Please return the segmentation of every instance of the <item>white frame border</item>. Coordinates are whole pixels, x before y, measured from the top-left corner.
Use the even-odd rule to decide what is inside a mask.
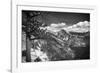
[[[68,5],[52,4],[42,4],[36,3],[38,4],[32,3],[33,4],[22,2],[23,3],[19,2],[13,2],[12,5],[12,10],[11,8],[12,12],[11,10],[12,14],[12,16],[11,20],[12,18],[11,24],[12,22],[11,28],[12,26],[11,34],[12,32],[12,43],[11,48],[12,46],[11,53],[12,51],[11,59],[12,57],[11,65],[12,63],[11,68],[13,73],[17,73],[21,71],[24,72],[24,71],[38,71],[38,69],[41,71],[46,70],[50,70],[63,69],[76,68],[80,68],[80,67],[84,68],[88,67],[92,67],[96,65],[97,58],[96,55],[97,57],[96,42],[97,42],[96,38],[95,38],[97,34],[95,33],[97,33],[96,30],[97,32],[96,28],[98,28],[94,25],[98,24],[96,22],[97,19],[96,18],[97,11],[95,7],[91,6],[87,7],[89,6],[84,6],[72,5]],[[91,13],[90,22],[91,26],[90,30],[91,32],[90,36],[92,37],[90,39],[92,43],[91,44],[92,49],[91,53],[92,59],[88,60],[84,60],[78,61],[80,60],[74,61],[61,61],[61,62],[59,61],[55,63],[56,62],[48,62],[38,63],[34,64],[36,63],[31,64],[33,63],[29,64],[29,63],[22,65],[20,62],[20,60],[16,61],[17,59],[21,59],[21,55],[20,46],[18,46],[18,42],[20,44],[21,42],[17,40],[19,40],[22,38],[18,37],[21,36],[19,32],[21,32],[21,25],[20,25],[21,23],[20,10],[23,9],[23,5],[24,7],[25,5],[25,9],[31,9],[35,7],[37,8],[40,7],[40,8],[43,7],[43,8],[48,7],[52,9],[59,8],[62,10],[64,9],[65,11],[67,7],[67,10],[70,10],[71,9],[70,13],[71,12],[79,12],[79,9],[81,13],[85,8],[87,14],[87,12],[90,13]],[[19,52],[20,54],[16,55],[18,54],[15,52]],[[34,70],[33,70],[33,66],[35,65]],[[18,8],[18,6],[22,7],[22,8]],[[37,67],[35,66],[39,66],[40,67]],[[55,11],[54,9],[53,11]],[[17,36],[18,34],[19,36]],[[59,66],[58,64],[59,62]],[[74,8],[74,11],[73,10]],[[80,10],[81,9],[83,10]]]

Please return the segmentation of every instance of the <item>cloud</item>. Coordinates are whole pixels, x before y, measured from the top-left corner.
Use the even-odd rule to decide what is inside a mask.
[[[53,23],[49,26],[44,27],[41,29],[45,29],[50,32],[58,32],[63,29],[64,30],[67,32],[71,32],[69,31],[76,32],[86,32],[90,30],[90,23],[87,21],[82,21],[84,22],[79,22],[76,24],[72,24],[74,25],[69,26],[65,23],[57,23],[59,24]]]
[[[54,27],[56,27],[54,28],[66,26],[66,24],[65,23],[61,23],[55,24],[54,23],[49,26]]]
[[[87,21],[83,21],[85,22],[80,22],[71,26],[70,26],[64,30],[68,31],[81,32],[86,32],[90,30],[90,23]]]
[[[64,28],[65,27],[67,27],[66,23],[57,23],[59,24],[52,23],[51,25],[46,27],[46,28],[48,31],[57,32]]]

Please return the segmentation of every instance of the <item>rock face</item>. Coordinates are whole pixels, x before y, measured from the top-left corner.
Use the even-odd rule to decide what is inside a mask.
[[[33,45],[33,47],[31,49],[31,59],[34,63],[36,60],[36,62],[41,61],[48,61],[49,60],[47,55],[46,52],[42,51],[45,50],[43,49],[47,47],[42,47],[46,45],[46,41],[40,39],[38,40],[34,40]]]
[[[47,31],[43,32],[45,33],[38,36],[42,36],[43,34],[43,38],[33,40],[33,45],[30,51],[31,51],[31,61],[33,62],[48,61],[54,61],[69,60],[73,60],[86,59],[90,59],[90,39],[89,24],[88,22],[83,22],[85,23],[79,23],[70,27],[71,28],[67,27],[69,28],[65,30],[65,28],[60,30],[61,31],[53,32],[52,31],[50,28],[51,27],[47,27],[49,28],[49,32],[47,29],[43,28],[40,29],[44,29]],[[81,29],[81,31],[79,31],[80,27],[84,29],[88,29],[86,30],[85,31]],[[77,27],[77,31],[75,31],[76,29]],[[65,23],[64,26],[66,26]],[[58,30],[60,29],[55,29]],[[70,30],[75,30],[73,31]],[[52,28],[54,28],[53,26]]]
[[[88,41],[84,41],[85,37],[86,39],[87,33],[86,34],[84,33],[80,35],[82,36],[78,35],[79,33],[72,34],[72,33],[67,32],[63,30],[60,31],[56,34],[54,36],[54,32],[53,35],[51,32],[47,32],[49,38],[50,38],[52,39],[47,39],[43,40],[45,39],[40,39],[34,40],[33,45],[33,47],[31,49],[31,58],[33,62],[44,61],[55,61],[64,60],[68,60],[81,59],[83,56],[83,59],[87,58],[85,59],[89,58],[89,48],[87,48],[87,44],[86,42]],[[85,58],[84,56],[86,53],[87,51],[87,55]]]

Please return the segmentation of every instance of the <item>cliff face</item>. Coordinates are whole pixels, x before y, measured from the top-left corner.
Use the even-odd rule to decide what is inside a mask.
[[[81,35],[78,33],[73,34],[69,32],[64,32],[66,31],[62,30],[60,31],[56,34],[53,33],[53,35],[51,32],[47,32],[48,36],[48,38],[44,39],[36,39],[33,43],[33,47],[31,49],[35,51],[31,51],[31,53],[32,61],[36,61],[34,60],[39,59],[39,61],[52,61],[67,60],[82,59],[88,59],[89,57],[89,44],[87,44],[87,42],[89,39],[89,37],[87,41],[87,37],[88,37],[90,36],[86,34],[90,32],[85,33],[81,33]]]
[[[57,26],[59,25],[52,24],[52,26],[43,27],[41,28],[44,32],[39,35],[40,36],[42,37],[40,38],[35,39],[32,41],[32,45],[33,45],[30,51],[31,51],[31,58],[32,62],[48,61],[54,61],[69,60],[73,60],[86,59],[90,59],[90,38],[89,23],[87,22],[82,22],[84,23],[79,23],[72,26],[67,27],[65,24],[59,24],[60,27]],[[26,48],[25,47],[25,40],[23,40],[24,44],[22,48]],[[25,49],[24,50],[23,52],[25,53]],[[22,53],[24,56],[26,55]],[[81,27],[81,31],[80,29]],[[53,30],[54,29],[56,30]],[[25,57],[24,58],[25,60]]]

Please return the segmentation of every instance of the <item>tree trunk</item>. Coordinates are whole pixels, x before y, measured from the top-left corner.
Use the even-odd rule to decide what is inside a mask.
[[[30,51],[32,46],[32,42],[30,41],[29,37],[26,36],[26,62],[31,62],[31,56]]]

